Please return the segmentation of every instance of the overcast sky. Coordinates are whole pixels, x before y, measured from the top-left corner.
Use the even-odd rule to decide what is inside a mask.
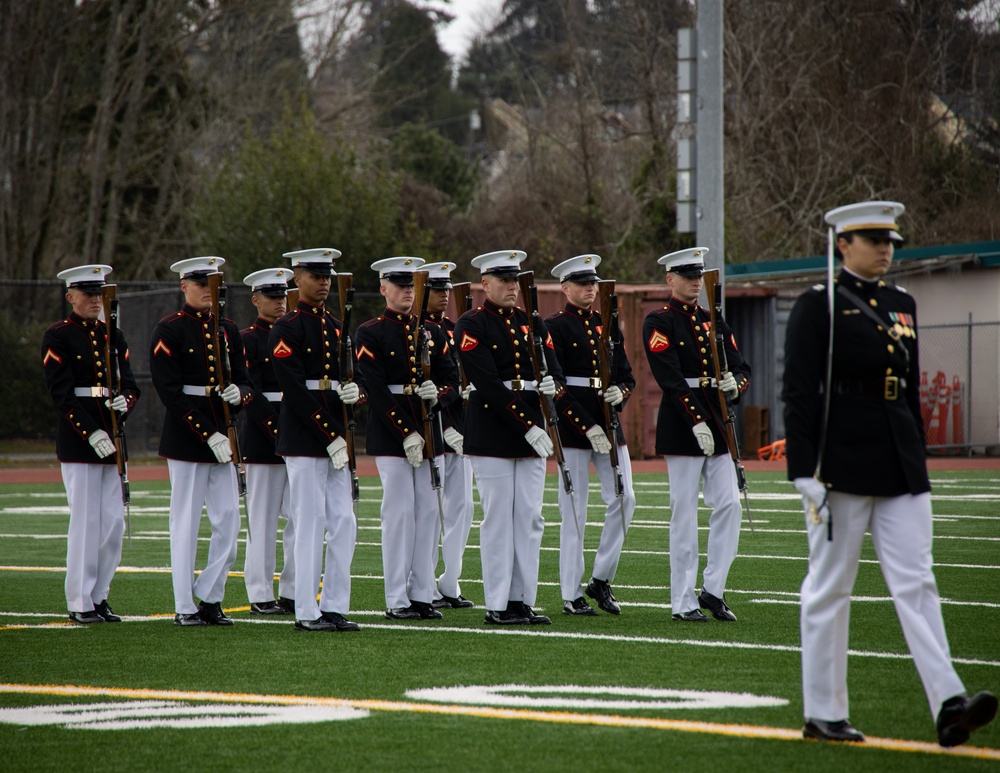
[[[456,18],[444,28],[438,28],[439,43],[444,51],[455,60],[463,58],[472,40],[492,27],[499,15],[503,0],[453,0],[449,3],[440,3],[433,0],[428,0],[427,6],[444,8]]]

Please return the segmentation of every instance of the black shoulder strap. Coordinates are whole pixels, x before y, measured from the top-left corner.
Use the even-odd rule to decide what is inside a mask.
[[[892,326],[876,314],[871,307],[866,304],[859,298],[848,290],[842,285],[838,284],[837,291],[842,297],[854,306],[863,314],[875,323],[878,328],[885,331],[889,338],[901,345],[905,354],[907,362],[909,361],[909,352],[907,347],[900,342],[901,334]]]

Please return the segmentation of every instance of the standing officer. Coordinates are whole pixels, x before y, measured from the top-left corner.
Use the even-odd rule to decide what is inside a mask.
[[[808,570],[801,589],[801,623],[805,737],[833,741],[863,741],[865,737],[848,722],[847,662],[850,595],[855,581],[864,534],[868,530],[913,658],[924,687],[942,747],[963,744],[973,730],[990,722],[997,711],[997,698],[986,691],[969,698],[952,664],[932,564],[932,514],[918,386],[920,372],[915,301],[902,290],[881,281],[891,265],[895,244],[902,241],[896,220],[905,210],[899,202],[869,201],[836,208],[824,216],[836,233],[836,254],[844,263],[832,289],[820,284],[798,298],[789,318],[785,348],[784,399],[789,477],[803,497],[809,550]],[[830,297],[835,322],[832,353],[829,347]]]
[[[196,257],[175,262],[170,269],[179,273],[185,301],[183,309],[165,316],[154,328],[150,352],[151,378],[165,410],[159,453],[167,459],[171,488],[169,523],[172,577],[175,603],[175,624],[180,626],[233,625],[221,608],[228,572],[236,560],[240,519],[237,477],[221,401],[225,400],[234,412],[253,397],[239,328],[230,318],[218,321],[219,338],[225,338],[232,380],[220,394],[221,353],[215,350],[211,294],[208,284],[208,275],[217,274],[225,261],[218,257]],[[194,573],[198,535],[203,505],[207,510],[211,531],[207,563],[195,582]],[[202,599],[196,608],[192,594]]]
[[[360,626],[344,617],[350,610],[351,571],[357,528],[352,509],[351,486],[343,406],[357,404],[362,393],[357,383],[339,381],[338,343],[342,332],[341,325],[325,307],[334,276],[333,263],[342,253],[333,248],[316,248],[285,253],[293,270],[293,280],[300,294],[297,307],[279,319],[270,330],[269,343],[274,368],[282,394],[276,450],[285,459],[289,485],[290,514],[295,534],[295,576],[294,587],[295,629],[303,631],[358,631]],[[322,579],[322,593],[316,601]],[[324,533],[326,541],[324,572]]]
[[[420,311],[414,308],[414,272],[424,264],[423,258],[395,257],[375,261],[371,267],[379,273],[381,294],[386,300],[385,312],[358,327],[356,345],[359,371],[364,375],[370,407],[366,436],[366,451],[375,458],[384,492],[381,507],[383,568],[387,619],[440,619],[443,615],[432,606],[435,593],[436,550],[440,532],[441,501],[432,486],[431,463],[443,468],[442,436],[436,420],[428,438],[422,419],[421,403],[426,400],[436,411],[459,399],[457,369],[451,357],[446,336],[438,325],[428,325],[432,378],[425,379],[414,339]],[[433,443],[433,462],[427,461],[426,443]]]
[[[601,538],[594,561],[593,574],[585,592],[608,614],[620,615],[621,611],[610,585],[615,576],[627,525],[631,520],[635,506],[629,455],[620,426],[617,435],[619,468],[624,492],[620,498],[615,494],[615,471],[610,462],[611,447],[602,404],[606,402],[612,410],[620,411],[636,384],[623,346],[616,346],[614,360],[611,364],[613,383],[604,386],[600,378],[598,340],[604,323],[599,312],[593,310],[599,279],[595,268],[602,262],[599,255],[587,254],[571,258],[555,266],[550,273],[559,279],[567,302],[564,308],[546,319],[569,393],[567,407],[561,413],[559,427],[567,467],[574,482],[574,494],[567,494],[561,485],[558,490],[561,520],[560,539],[560,580],[564,614],[591,616],[596,614],[580,592],[584,569],[584,535],[587,517],[589,467],[592,462],[601,484],[601,495],[606,508]]]
[[[472,608],[474,604],[462,595],[459,580],[462,570],[464,553],[473,521],[472,471],[470,459],[463,455],[464,427],[464,400],[453,400],[438,413],[443,422],[443,438],[445,442],[442,496],[443,524],[440,542],[444,563],[444,572],[437,579],[437,589],[433,606],[437,608]],[[425,320],[439,326],[446,336],[450,356],[458,367],[458,356],[454,341],[455,323],[445,316],[452,286],[450,275],[457,266],[452,262],[424,264],[420,269],[428,272],[427,286],[429,295]],[[437,544],[434,545],[433,562],[437,566]]]
[[[666,458],[670,487],[670,526],[671,604],[673,620],[704,622],[708,620],[698,607],[708,609],[718,621],[736,621],[723,596],[729,570],[737,553],[742,512],[734,466],[729,457],[717,389],[721,389],[732,403],[738,401],[749,384],[750,367],[743,359],[725,319],[717,319],[724,335],[726,360],[730,369],[716,385],[710,347],[710,312],[698,304],[706,248],[693,248],[664,255],[657,261],[666,268],[666,282],[672,293],[667,305],[646,315],[643,328],[644,347],[653,375],[663,392],[657,419],[656,453]],[[703,478],[705,505],[711,508],[706,566],[703,572],[702,592],[696,597],[694,591],[698,570],[698,494]]]
[[[550,617],[533,612],[537,591],[540,546],[544,527],[542,507],[547,457],[553,454],[553,444],[546,430],[538,392],[556,397],[558,407],[566,407],[567,391],[553,379],[562,377],[549,335],[545,352],[550,372],[539,384],[535,384],[530,351],[531,319],[515,305],[519,290],[517,276],[526,253],[519,250],[502,250],[476,256],[471,264],[480,270],[486,298],[482,306],[465,313],[456,324],[455,335],[464,371],[474,388],[467,403],[464,450],[469,455],[485,516],[479,528],[487,624],[551,624]]]
[[[113,267],[105,265],[85,265],[60,271],[56,276],[67,284],[66,300],[72,307],[71,315],[50,327],[42,338],[41,354],[47,385],[59,417],[56,439],[56,454],[59,459],[70,510],[65,588],[70,621],[80,624],[122,621],[107,604],[110,585],[120,562],[124,529],[124,508],[112,437],[111,410],[117,411],[122,422],[140,394],[131,370],[127,343],[119,331],[114,364],[106,362],[107,325],[99,319],[102,309],[102,288]],[[107,368],[118,367],[122,393],[109,401]]]
[[[287,268],[270,268],[254,272],[244,278],[244,284],[252,288],[251,300],[258,313],[256,322],[242,331],[247,367],[253,387],[253,399],[248,403],[240,433],[240,448],[246,468],[247,488],[246,507],[250,528],[247,540],[244,575],[251,611],[260,614],[294,614],[294,524],[288,516],[288,480],[284,461],[275,451],[282,397],[272,362],[269,335],[274,322],[286,313],[286,288],[293,271]],[[279,513],[287,519],[283,534],[283,566],[279,581],[279,600],[275,602],[273,578],[276,565],[276,538]]]

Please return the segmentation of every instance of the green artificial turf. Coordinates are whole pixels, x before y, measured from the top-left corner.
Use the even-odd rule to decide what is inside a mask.
[[[895,749],[821,744],[800,740],[801,706],[797,593],[806,569],[803,517],[792,487],[777,472],[749,474],[755,533],[746,521],[726,596],[739,622],[692,625],[670,621],[666,474],[636,474],[637,509],[613,586],[624,613],[573,619],[560,613],[556,476],[548,477],[537,611],[551,615],[554,625],[498,630],[483,625],[478,506],[465,562],[463,592],[478,608],[444,611],[444,621],[390,622],[383,617],[378,478],[363,478],[350,617],[363,627],[354,635],[294,632],[291,618],[250,616],[242,576],[243,542],[223,602],[237,622],[232,628],[181,629],[173,626],[167,518],[168,483],[132,483],[131,531],[109,601],[120,615],[152,618],[84,628],[64,626],[65,498],[60,484],[0,486],[0,685],[0,736],[5,770],[277,770],[281,769],[586,771],[641,770],[730,771],[756,770],[861,771],[1000,770],[1000,720],[974,735],[972,745],[993,750],[994,760]],[[943,610],[956,667],[970,689],[1000,689],[1000,487],[993,472],[935,472],[935,564]],[[188,706],[219,707],[237,698],[191,699],[191,692],[346,699],[368,711],[367,718],[258,726],[97,730],[4,722],[2,710],[20,706],[83,705],[139,700],[137,696],[74,696],[28,692],[30,684],[177,691]],[[933,721],[869,541],[865,544],[852,607],[849,673],[852,723],[871,737],[935,743]],[[471,705],[451,714],[422,711],[407,691],[437,687],[550,684],[563,697],[612,699],[613,695],[580,696],[572,686],[748,693],[785,699],[785,705],[761,707],[660,708],[528,706],[514,718],[489,709],[474,717]],[[589,571],[604,515],[592,475],[586,564]],[[744,737],[718,725],[786,729],[788,739]],[[713,723],[693,733],[661,720]],[[705,550],[708,511],[701,509],[701,547]],[[196,567],[205,562],[208,542],[203,538]],[[588,716],[622,717],[606,726]],[[651,727],[634,726],[642,717],[654,720]]]

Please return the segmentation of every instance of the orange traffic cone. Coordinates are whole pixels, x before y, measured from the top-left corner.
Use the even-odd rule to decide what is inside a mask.
[[[937,410],[938,398],[938,382],[935,380],[930,382],[928,389],[928,410],[929,416],[925,424],[925,431],[927,446],[933,446],[939,444],[938,436],[940,417]]]

